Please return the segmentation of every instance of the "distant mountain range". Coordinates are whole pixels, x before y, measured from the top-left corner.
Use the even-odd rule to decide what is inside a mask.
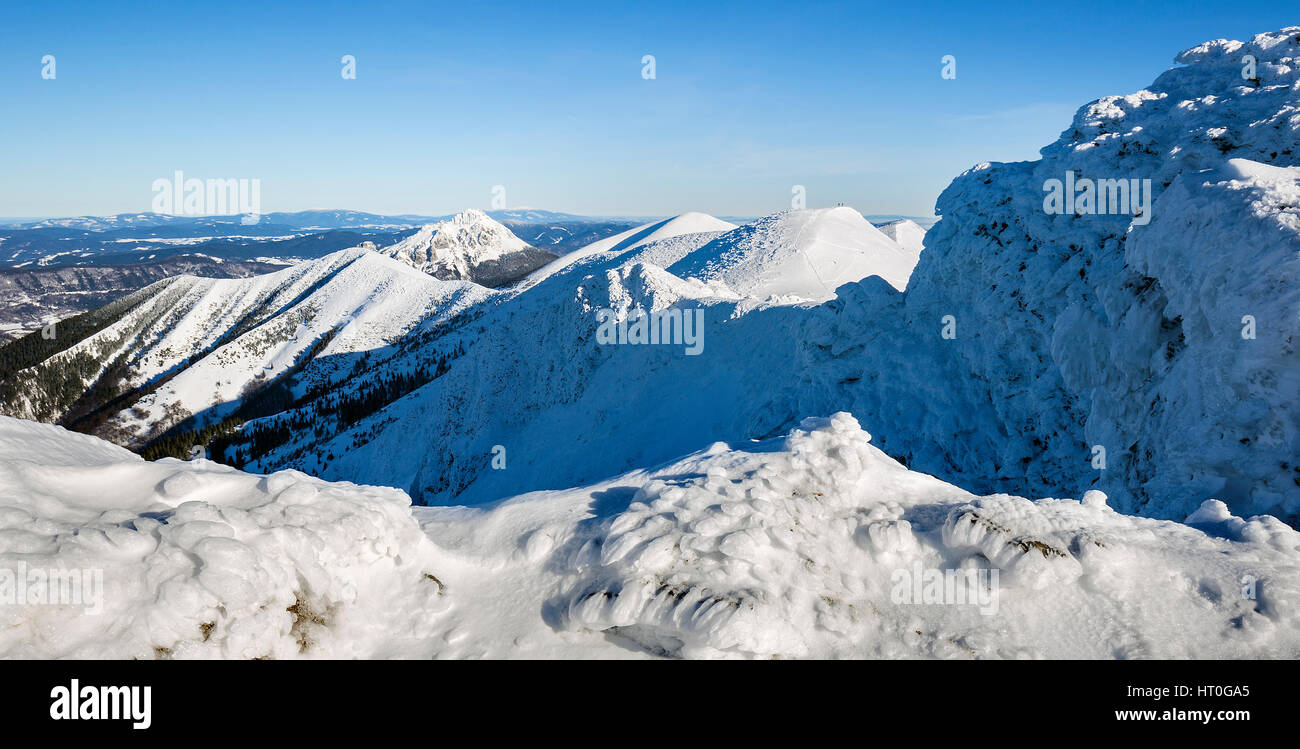
[[[88,216],[36,219],[0,219],[0,226],[12,229],[33,229],[56,228],[92,231],[108,231],[117,229],[168,226],[224,227],[271,226],[321,230],[353,228],[387,229],[422,225],[452,218],[455,214],[433,215],[400,214],[385,215],[349,210],[307,210],[295,212],[273,212],[257,216],[255,221],[244,215],[186,216],[152,213],[127,213],[108,216]],[[525,223],[567,222],[598,222],[605,219],[535,209],[488,210],[486,214],[498,221],[515,221]]]
[[[254,223],[246,223],[249,219],[244,215],[184,216],[154,213],[126,213],[107,216],[87,216],[52,218],[0,218],[0,229],[74,229],[86,231],[108,231],[131,228],[170,227],[189,226],[227,229],[231,227],[289,227],[303,229],[389,229],[418,226],[454,218],[455,214],[430,215],[410,214],[378,214],[348,210],[305,210],[294,212],[274,212],[260,215]],[[638,224],[671,216],[589,216],[538,209],[501,209],[483,211],[486,215],[500,222],[526,224],[632,222]],[[869,221],[880,224],[908,218],[927,229],[938,217],[923,217],[888,214],[864,214]],[[760,216],[723,216],[723,220],[746,224]]]
[[[567,214],[523,209],[489,212],[475,210],[441,219],[411,216],[387,217],[353,211],[320,211],[266,215],[258,225],[243,225],[237,216],[186,218],[141,214],[49,220],[28,223],[28,228],[0,229],[0,343],[36,329],[50,319],[61,319],[96,308],[158,280],[186,273],[211,278],[243,277],[318,258],[343,249],[365,246],[384,248],[433,240],[452,254],[440,258],[447,262],[463,251],[464,261],[452,267],[428,267],[430,274],[445,279],[468,279],[490,287],[507,284],[567,252],[628,228],[631,224],[584,219]],[[499,241],[502,245],[449,243],[445,227],[470,214],[479,225],[459,227],[474,234],[474,239]],[[332,225],[349,228],[320,228],[316,225]]]

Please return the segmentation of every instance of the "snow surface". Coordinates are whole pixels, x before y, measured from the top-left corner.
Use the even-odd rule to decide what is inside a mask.
[[[20,421],[0,421],[0,564],[102,566],[110,594],[100,618],[56,607],[0,608],[0,654],[153,656],[650,657],[1300,657],[1300,534],[1285,524],[1300,512],[1300,415],[1295,324],[1300,314],[1300,26],[1243,43],[1216,41],[1187,52],[1146,91],[1089,103],[1039,161],[975,166],[946,189],[912,275],[900,279],[888,236],[854,229],[861,217],[841,209],[785,213],[732,229],[696,215],[645,226],[544,268],[519,287],[474,298],[445,286],[427,287],[434,306],[348,348],[369,347],[378,373],[411,371],[431,347],[465,349],[444,374],[346,430],[299,436],[252,467],[268,471],[289,465],[390,490],[319,481],[291,471],[255,476],[200,461],[145,463],[98,442]],[[231,330],[251,335],[325,288],[339,311],[385,297],[374,280],[390,278],[403,296],[416,272],[380,255],[356,296],[329,284],[362,250],[287,269],[276,283],[176,281],[95,346],[123,346],[143,331],[180,331],[176,349],[201,351]],[[1150,180],[1156,194],[1149,224],[1127,215],[1044,214],[1043,184],[1066,173]],[[704,353],[686,357],[680,347],[600,345],[595,313],[640,310],[704,310]],[[996,573],[996,607],[898,601],[894,578],[910,570]],[[319,361],[310,371],[346,394],[356,378]],[[231,358],[223,376],[248,376],[249,361],[274,362],[267,348],[261,359]],[[150,371],[167,372],[178,360],[147,344]],[[1239,57],[1259,57],[1259,85],[1241,80]],[[799,282],[792,289],[770,269],[787,268]],[[496,446],[505,448],[505,469],[491,467]]]
[[[741,295],[760,298],[792,298],[799,301],[825,301],[834,298],[837,287],[872,276],[880,276],[901,292],[906,286],[919,253],[904,249],[850,207],[791,211],[766,217],[722,236],[667,269],[676,275],[720,282]]]
[[[410,515],[408,497],[392,489],[326,483],[291,471],[259,477],[204,460],[186,463],[170,459],[150,463],[123,449],[56,427],[0,417],[0,570],[93,571],[102,575],[101,611],[70,603],[7,602],[0,589],[0,657],[47,658],[191,658],[386,657],[410,654],[438,608],[437,583],[425,577],[430,545]]]
[[[733,448],[719,443],[680,460],[576,489],[530,494],[482,508],[414,508],[400,491],[320,481],[292,471],[258,477],[202,460],[145,462],[123,449],[51,426],[0,417],[0,569],[99,570],[103,573],[102,611],[48,603],[0,604],[0,657],[161,658],[317,658],[622,657],[1165,658],[1300,657],[1300,534],[1272,517],[1233,518],[1222,503],[1206,502],[1185,524],[1124,516],[1109,508],[1099,491],[1074,500],[979,497],[899,465],[874,447],[852,416],[806,420],[788,436]],[[945,596],[936,586],[915,601],[901,593],[900,575],[938,570],[983,570],[990,583],[977,604]]]
[[[918,255],[924,249],[924,237],[927,230],[910,219],[901,219],[876,226],[882,233],[892,239],[910,253]]]
[[[669,239],[689,235],[706,235],[733,230],[736,225],[700,212],[689,212],[661,221],[648,223],[592,243],[580,249],[559,258],[533,272],[525,282],[525,286],[533,285],[576,262],[604,254],[619,253]]]

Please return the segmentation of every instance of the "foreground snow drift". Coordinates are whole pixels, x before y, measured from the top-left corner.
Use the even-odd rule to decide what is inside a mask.
[[[484,508],[409,508],[409,498],[394,490],[322,482],[291,472],[258,477],[202,461],[148,463],[104,442],[43,425],[0,418],[0,656],[15,657],[784,657],[999,658],[1022,657],[1300,657],[1300,534],[1271,517],[1236,519],[1211,500],[1183,524],[1119,515],[1094,491],[1081,501],[974,495],[901,466],[873,447],[853,417],[806,420],[786,437],[734,449],[721,444],[652,471],[636,471],[587,488],[527,495]],[[38,601],[7,603],[4,570],[102,570],[102,611]]]
[[[1300,643],[1295,607],[1300,601],[1300,534],[1268,515],[1246,521],[1230,517],[1219,502],[1206,502],[1193,526],[1121,516],[1106,506],[1104,494],[1089,492],[1082,501],[1046,499],[1036,502],[1005,495],[977,498],[928,476],[908,471],[868,444],[869,437],[847,413],[829,419],[807,419],[776,451],[726,452],[660,472],[637,488],[630,506],[569,544],[559,564],[570,581],[553,602],[564,627],[599,629],[652,651],[684,656],[835,657],[1185,657],[1296,656]]]
[[[425,632],[439,604],[438,582],[426,576],[429,544],[409,514],[409,498],[395,490],[322,482],[291,471],[258,477],[204,460],[187,463],[168,459],[149,464],[126,450],[54,427],[0,417],[0,656],[102,658],[210,657],[247,658],[401,656]],[[69,584],[53,595],[47,581],[59,575]],[[16,600],[19,587],[25,594],[25,603]]]

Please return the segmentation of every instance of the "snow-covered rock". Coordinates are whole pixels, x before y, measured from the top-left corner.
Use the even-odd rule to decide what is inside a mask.
[[[870,348],[869,370],[899,367],[938,374],[930,379],[890,375],[880,392],[864,393],[852,411],[873,425],[893,454],[909,455],[912,467],[942,475],[975,490],[1050,494],[1091,483],[1126,511],[1181,518],[1207,497],[1219,497],[1238,513],[1270,512],[1294,521],[1300,509],[1300,411],[1295,378],[1300,362],[1295,339],[1300,308],[1300,227],[1297,223],[1296,166],[1300,166],[1300,26],[1238,42],[1217,41],[1189,50],[1147,89],[1127,96],[1107,96],[1080,109],[1070,127],[1033,162],[979,165],[956,179],[938,199],[939,222],[926,234],[925,246],[902,304],[876,297],[826,335],[843,349]],[[1091,180],[1146,180],[1154,198],[1146,215],[1116,212],[1059,214],[1044,211],[1050,183],[1070,174]],[[861,320],[897,316],[894,332],[861,329]],[[1241,58],[1248,53],[1258,58],[1258,81],[1243,80]],[[945,444],[954,433],[974,438]]]

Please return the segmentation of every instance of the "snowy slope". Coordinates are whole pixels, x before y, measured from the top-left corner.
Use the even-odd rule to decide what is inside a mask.
[[[645,224],[588,245],[564,256],[537,270],[528,277],[525,285],[533,285],[576,262],[604,254],[619,253],[673,238],[697,235],[710,238],[716,233],[734,230],[736,225],[699,212],[689,212],[672,218]]]
[[[906,286],[918,253],[903,248],[872,225],[854,209],[842,207],[793,211],[763,218],[718,238],[667,269],[677,275],[719,282],[742,295],[760,298],[785,297],[820,302],[832,299],[838,286],[874,275],[883,278],[900,291]]]
[[[491,292],[469,282],[437,280],[394,260],[362,249],[345,250],[277,272],[245,279],[206,279],[183,276],[160,282],[144,292],[145,301],[107,327],[37,365],[16,373],[15,381],[30,383],[30,395],[8,405],[8,415],[54,421],[63,415],[74,399],[55,400],[43,385],[56,378],[68,379],[72,361],[96,361],[98,368],[58,390],[78,396],[111,366],[125,372],[121,392],[148,389],[142,398],[109,420],[100,431],[125,444],[141,444],[189,416],[207,411],[208,420],[217,420],[236,405],[239,397],[251,387],[283,375],[308,355],[326,361],[385,345],[430,316],[447,315],[491,296]]]
[[[901,219],[877,226],[881,232],[901,246],[910,253],[917,255],[923,250],[926,229],[909,219]]]
[[[847,413],[808,421],[787,436],[738,448],[718,444],[676,461],[572,490],[525,495],[484,508],[416,508],[399,491],[318,481],[290,471],[258,477],[204,461],[147,463],[120,449],[58,428],[0,417],[0,569],[85,573],[87,599],[56,604],[29,597],[27,605],[0,605],[0,657],[165,658],[627,658],[631,657],[1178,658],[1300,657],[1300,534],[1271,517],[1239,519],[1209,501],[1185,524],[1118,515],[1097,491],[1076,500],[978,497],[892,462]],[[972,582],[960,598],[933,580],[944,574]]]
[[[468,282],[439,280],[375,254],[362,251],[345,251],[346,263],[303,296],[280,308],[273,318],[206,353],[114,419],[112,424],[138,441],[157,434],[177,421],[175,414],[205,414],[206,421],[213,422],[231,413],[250,384],[271,380],[289,371],[307,355],[322,361],[375,349],[392,341],[432,315],[447,315],[486,298],[490,293]]]

